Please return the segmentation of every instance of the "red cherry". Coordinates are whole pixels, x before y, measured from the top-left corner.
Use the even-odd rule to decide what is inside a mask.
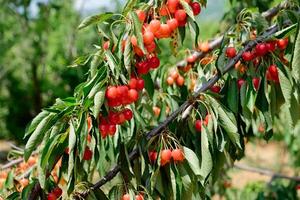
[[[258,77],[256,77],[252,79],[252,82],[254,87],[256,91],[259,89],[260,83],[260,78]]]
[[[155,20],[151,20],[151,22],[149,24],[149,30],[153,33],[157,32],[160,28],[161,22],[159,20],[153,19]]]
[[[180,149],[175,149],[171,152],[173,153],[171,154],[174,161],[177,162],[182,162],[184,159],[185,158],[184,155],[183,151]]]
[[[190,63],[195,63],[195,62],[197,58],[196,56],[192,54],[192,56],[191,54],[188,58],[187,56],[187,62]]]
[[[167,3],[168,8],[170,12],[170,13],[174,13],[177,9],[179,5],[179,0],[168,0]]]
[[[153,69],[155,69],[159,67],[160,63],[160,61],[158,57],[154,56],[155,57],[151,57],[148,62],[149,62],[149,67]]]
[[[199,3],[197,2],[193,2],[191,5],[193,12],[193,13],[195,16],[199,14],[200,14],[201,10],[201,7]]]
[[[119,114],[118,112],[118,123],[116,124],[123,124],[126,120],[124,113],[120,112]]]
[[[138,74],[147,74],[149,71],[149,63],[145,61],[141,61],[143,62],[137,63],[137,66],[136,64]]]
[[[157,152],[155,151],[150,151],[148,157],[149,155],[149,159],[151,163],[155,163],[155,162],[157,159]]]
[[[181,9],[180,9],[176,11],[174,16],[175,16],[176,19],[180,22],[185,21],[187,17],[185,10]]]
[[[168,10],[166,6],[164,5],[160,8],[159,13],[159,15],[162,16],[167,16],[168,14]]]
[[[128,84],[129,88],[132,89],[136,89],[137,85],[137,79],[135,78],[131,78]]]
[[[259,56],[264,56],[268,51],[267,47],[265,43],[259,43],[261,44],[257,44],[255,48],[256,55]]]
[[[242,86],[245,82],[245,80],[244,79],[238,79],[237,84],[238,82],[238,87],[240,90]]]
[[[266,45],[268,52],[274,52],[276,48],[276,42],[274,41],[270,41],[266,43]]]
[[[53,193],[49,193],[47,197],[47,200],[56,200],[57,198],[55,194]]]
[[[226,55],[228,58],[232,58],[236,56],[236,49],[233,47],[228,47],[226,50]]]
[[[134,35],[130,37],[132,38],[129,40],[131,40],[131,44],[136,47],[138,44],[137,39]]]
[[[178,23],[177,19],[173,18],[168,20],[167,19],[167,24],[172,31],[173,31],[178,27]]]
[[[108,125],[108,134],[112,136],[115,134],[116,130],[116,125],[112,124]]]
[[[279,79],[277,67],[276,65],[272,65],[268,67],[268,71],[270,75],[270,76],[274,82],[279,82]]]
[[[145,46],[148,52],[148,53],[152,53],[155,52],[156,48],[156,45],[154,41],[148,45]]]
[[[122,196],[122,200],[130,200],[130,195],[129,194],[125,194]]]
[[[142,78],[138,78],[137,81],[136,89],[139,90],[143,90],[144,88],[144,84],[145,86],[144,80]]]
[[[162,150],[161,155],[161,166],[163,166],[169,163],[171,159],[172,155],[172,154],[171,150],[167,149],[163,149],[165,150]]]
[[[182,86],[183,86],[185,81],[183,77],[179,75],[177,79],[176,80],[176,84],[181,87]]]
[[[154,35],[151,31],[147,31],[143,34],[143,38],[144,44],[148,45],[152,43],[153,43],[154,39]]]
[[[62,189],[58,187],[57,187],[53,189],[52,193],[55,194],[55,195],[57,198],[61,196],[62,194]]]
[[[132,111],[129,109],[127,108],[124,110],[123,111],[124,116],[127,121],[132,119],[133,115]]]
[[[142,50],[137,46],[133,46],[135,47],[133,49],[136,54],[141,57],[145,55],[144,54]]]
[[[123,97],[127,97],[128,93],[128,87],[124,85],[120,86],[117,87],[118,97],[122,98]]]
[[[202,126],[202,120],[196,120],[195,123],[195,127],[196,131],[201,132]]]
[[[117,124],[118,118],[118,114],[114,112],[110,111],[112,112],[109,112],[108,118],[111,125],[112,124]]]
[[[105,41],[103,44],[103,49],[105,50],[109,49],[110,43],[109,41]]]
[[[247,62],[247,61],[251,61],[253,58],[253,54],[249,51],[245,51],[247,52],[243,52],[242,56],[243,60]]]
[[[289,42],[288,38],[284,38],[286,39],[281,39],[277,40],[277,47],[281,50],[283,50],[287,48]]]
[[[115,99],[117,96],[117,88],[114,86],[110,87],[109,87],[106,92],[106,97],[109,99]]]
[[[146,15],[144,11],[142,10],[136,10],[136,13],[141,23],[145,23],[144,22],[146,18]]]
[[[142,194],[139,194],[135,196],[135,200],[144,200],[144,198]]]
[[[165,38],[169,37],[172,31],[168,24],[161,24],[159,31],[156,32],[155,35],[157,38]]]
[[[83,159],[84,160],[90,160],[92,157],[92,153],[93,153],[87,146],[84,152]]]
[[[182,21],[178,21],[178,26],[180,27],[184,27],[186,25],[187,21],[187,19],[186,19]]]
[[[210,90],[215,93],[219,93],[221,89],[221,87],[217,85],[215,85],[211,87]]]
[[[128,92],[128,96],[131,102],[134,102],[138,100],[138,94],[137,90],[133,89],[130,89]]]

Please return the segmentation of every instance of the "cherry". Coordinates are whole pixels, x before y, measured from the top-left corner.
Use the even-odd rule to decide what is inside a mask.
[[[202,120],[196,120],[195,123],[195,127],[196,131],[201,132],[202,126]]]
[[[277,47],[281,50],[283,50],[287,48],[289,42],[288,38],[283,38],[285,39],[281,39],[277,40]]]
[[[183,86],[185,81],[183,77],[179,75],[177,79],[176,80],[176,84],[181,87],[182,86]]]
[[[148,157],[149,155],[149,159],[151,163],[155,163],[155,162],[157,159],[157,152],[155,151],[150,151]]]
[[[129,109],[127,108],[124,110],[123,111],[124,116],[127,121],[132,119],[133,115],[132,111]]]
[[[124,85],[122,86],[118,86],[117,89],[118,97],[123,98],[121,97],[126,97],[127,99],[128,91],[128,87]]]
[[[258,131],[258,132],[263,133],[265,132],[265,128],[264,124],[259,124]]]
[[[165,150],[162,150],[161,155],[161,166],[163,166],[169,163],[171,159],[172,155],[172,154],[171,150],[167,149],[163,149]]]
[[[154,34],[150,31],[146,31],[143,35],[143,40],[146,45],[151,44],[154,40]]]
[[[106,97],[109,99],[115,99],[117,97],[118,93],[117,88],[114,86],[110,87],[109,86],[106,92]]]
[[[132,35],[134,36],[131,36],[130,40],[132,45],[134,46],[138,46],[138,44],[136,36]]]
[[[219,93],[221,89],[221,87],[217,85],[215,85],[211,87],[210,90],[215,93]]]
[[[130,195],[129,194],[125,194],[122,196],[122,200],[130,200]]]
[[[83,159],[84,160],[91,160],[92,156],[92,152],[87,146],[84,152]]]
[[[157,117],[160,115],[161,109],[159,107],[155,106],[153,108],[154,115]]]
[[[178,27],[178,23],[177,19],[173,18],[168,20],[167,19],[167,24],[172,31],[173,31]]]
[[[167,84],[169,85],[173,85],[174,83],[174,79],[173,78],[169,76],[167,79]]]
[[[260,83],[260,78],[258,77],[256,77],[252,79],[252,82],[254,87],[256,91],[259,89]]]
[[[241,78],[242,79],[238,79],[237,84],[238,84],[238,88],[241,89],[242,86],[245,82],[245,80]]]
[[[175,149],[171,152],[173,153],[171,154],[174,161],[177,162],[182,162],[184,159],[184,154],[182,150],[180,149]]]
[[[195,62],[197,58],[196,56],[192,54],[193,55],[191,55],[187,58],[187,62],[190,63],[195,63]]]
[[[152,53],[155,52],[156,48],[156,45],[154,41],[153,42],[145,46],[148,52],[148,53]]]
[[[120,112],[119,114],[118,112],[118,123],[116,124],[123,124],[126,120],[124,113]]]
[[[265,43],[259,43],[261,44],[257,44],[255,48],[256,55],[259,56],[264,56],[268,51],[267,47]]]
[[[49,193],[47,197],[47,200],[56,200],[57,198],[55,194],[53,193]]]
[[[176,19],[180,22],[185,21],[187,17],[185,10],[181,9],[180,9],[176,11],[174,16],[175,16]]]
[[[277,67],[276,65],[271,65],[268,67],[268,71],[270,75],[270,76],[274,82],[279,82],[279,79]]]
[[[145,23],[144,22],[146,18],[146,15],[144,11],[142,10],[136,10],[136,13],[141,23]]]
[[[138,94],[137,90],[133,89],[130,89],[128,92],[128,96],[131,102],[134,102],[138,100]]]
[[[142,78],[138,78],[137,80],[136,89],[139,90],[143,90],[144,88],[144,84],[145,86],[144,80]]]
[[[105,41],[103,44],[103,48],[104,50],[108,50],[110,45],[110,42],[109,41]]]
[[[144,54],[142,50],[137,46],[133,46],[135,47],[133,49],[136,54],[141,57],[145,55]]]
[[[149,63],[149,67],[153,69],[158,68],[160,64],[160,61],[158,57],[154,56],[155,57],[151,57],[148,62]]]
[[[171,13],[174,13],[177,9],[177,8],[179,5],[179,0],[168,0],[167,3],[168,8]]]
[[[270,41],[266,43],[266,45],[268,52],[274,52],[276,48],[276,42],[274,41]]]
[[[182,21],[178,21],[178,26],[181,27],[185,27],[186,23],[187,23],[187,19],[186,19]]]
[[[29,180],[26,178],[21,178],[23,179],[19,180],[19,182],[23,188],[27,186],[29,184]]]
[[[172,30],[171,29],[168,24],[161,24],[159,31],[158,31],[155,33],[159,36],[158,38],[168,37],[171,33]]]
[[[116,130],[116,125],[112,124],[108,125],[108,134],[112,136],[115,134]]]
[[[52,191],[53,195],[54,193],[57,198],[61,196],[62,194],[62,189],[58,187],[55,187]]]
[[[229,58],[234,58],[236,55],[236,49],[233,47],[228,47],[226,50],[226,56]]]
[[[144,200],[144,199],[143,195],[139,194],[135,196],[135,200]]]
[[[136,89],[137,85],[137,79],[135,78],[131,78],[129,81],[128,85],[130,89]]]
[[[267,69],[266,73],[266,77],[268,81],[272,81],[272,78],[269,71]]]
[[[172,75],[170,76],[174,79],[177,79],[179,75],[177,70],[173,70],[170,75]]]
[[[167,16],[168,14],[168,10],[166,6],[165,5],[161,7],[159,11],[159,15],[162,16]]]
[[[138,74],[147,74],[149,71],[149,63],[146,61],[142,61],[144,62],[141,62],[136,65],[138,70],[137,69]]]
[[[243,52],[242,56],[243,60],[247,62],[247,61],[251,61],[253,58],[253,56],[251,52],[249,51],[245,51],[247,52]]]
[[[153,19],[155,20],[151,20],[151,22],[149,24],[149,30],[153,33],[157,32],[160,28],[161,22],[159,20]]]
[[[203,124],[206,126],[208,125],[209,121],[209,120],[211,117],[211,115],[209,114],[207,114],[204,120]]]
[[[199,3],[197,2],[193,2],[191,5],[193,12],[193,13],[195,16],[199,14],[200,14],[201,10],[201,7]]]

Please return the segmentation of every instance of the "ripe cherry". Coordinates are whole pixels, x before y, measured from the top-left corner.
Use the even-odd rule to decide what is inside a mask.
[[[130,89],[136,89],[137,85],[137,79],[135,78],[131,78],[129,81],[128,85]]]
[[[211,87],[210,90],[215,93],[219,93],[221,91],[221,87],[217,85],[215,85]]]
[[[274,82],[279,82],[279,79],[277,67],[276,65],[272,65],[268,67],[268,71],[270,75],[270,76]]]
[[[47,200],[56,200],[57,198],[55,194],[53,193],[49,193],[47,197]]]
[[[150,151],[148,157],[149,155],[149,159],[151,163],[155,163],[155,162],[157,159],[157,152],[155,151]]]
[[[103,44],[103,49],[105,50],[109,49],[110,43],[109,41],[105,41]]]
[[[113,99],[117,98],[118,92],[116,87],[114,86],[110,87],[109,87],[106,92],[106,97],[109,99]]]
[[[174,79],[173,78],[169,76],[167,79],[167,84],[169,85],[173,85],[174,83]]]
[[[202,120],[196,120],[195,123],[195,127],[196,131],[201,132],[202,126]]]
[[[188,58],[187,56],[187,62],[190,63],[194,63],[196,61],[197,57],[196,56],[192,54],[192,56],[191,54]]]
[[[144,54],[142,50],[137,46],[134,46],[133,51],[134,49],[135,54],[136,54],[141,57],[145,55]]]
[[[174,16],[175,16],[176,19],[180,22],[185,21],[187,17],[185,10],[181,9],[180,9],[176,11]]]
[[[159,107],[155,106],[153,108],[154,115],[157,117],[160,115],[161,109]]]
[[[154,40],[154,34],[150,31],[146,31],[143,35],[143,40],[146,45],[151,44]]]
[[[143,90],[145,85],[144,80],[142,78],[138,78],[137,81],[136,89],[139,90]]]
[[[84,160],[91,160],[92,156],[92,152],[87,146],[84,152],[83,159]]]
[[[206,41],[202,43],[199,45],[199,50],[205,53],[209,51],[210,51],[210,46],[208,42]]]
[[[201,10],[201,7],[199,3],[197,2],[193,2],[191,5],[193,12],[193,13],[195,16],[199,14],[200,14]]]
[[[127,121],[132,119],[133,115],[132,111],[129,109],[127,108],[123,110],[123,112],[124,116]]]
[[[59,198],[62,194],[62,189],[58,187],[55,187],[52,191],[53,195],[54,193],[56,197]]]
[[[172,155],[172,154],[171,150],[167,149],[163,149],[165,150],[162,150],[161,155],[161,166],[163,166],[169,163],[171,159]]]
[[[283,50],[287,48],[289,42],[288,38],[284,38],[286,39],[281,39],[277,40],[277,47],[281,50]]]
[[[184,155],[183,151],[180,149],[175,149],[171,152],[173,153],[171,154],[174,161],[177,162],[182,162],[184,159],[185,158]]]
[[[243,52],[242,56],[243,60],[247,62],[247,61],[251,61],[253,58],[253,56],[251,52],[249,51],[245,51],[247,52]]]
[[[147,74],[149,71],[150,70],[149,66],[149,62],[148,61],[144,61],[139,63],[135,66],[137,66],[137,70],[138,74],[142,75],[143,74]]]
[[[159,31],[157,32],[156,33],[162,37],[169,37],[169,35],[170,35],[172,30],[170,28],[168,24],[161,24]]]
[[[23,188],[27,186],[29,184],[29,180],[26,178],[21,178],[23,179],[19,180],[19,182]]]
[[[108,134],[112,136],[115,134],[116,130],[116,125],[112,124],[108,125]]]
[[[266,43],[266,45],[268,52],[274,52],[276,48],[276,42],[274,41],[270,41]]]
[[[130,200],[130,195],[129,194],[125,194],[122,196],[122,200]]]
[[[177,19],[173,18],[168,20],[167,19],[167,24],[172,31],[173,31],[178,28],[178,24],[179,26]]]
[[[178,21],[178,26],[181,27],[185,27],[186,23],[187,23],[187,19],[186,19],[182,21]]]
[[[254,87],[256,91],[259,89],[260,83],[260,78],[258,77],[256,77],[252,79],[252,82]]]
[[[151,22],[149,24],[149,30],[153,33],[157,32],[160,28],[161,23],[160,22],[159,20],[153,19],[155,20],[151,20]]]
[[[127,98],[128,92],[128,87],[124,85],[120,86],[118,86],[117,89],[118,97],[120,98],[124,98],[122,97]]]
[[[145,46],[148,52],[148,53],[152,53],[155,52],[156,48],[156,45],[154,41],[153,42]]]
[[[136,13],[141,23],[145,23],[144,22],[146,18],[146,15],[144,11],[142,10],[136,10]]]
[[[238,88],[241,89],[242,86],[245,82],[245,80],[241,78],[242,79],[238,79],[237,84],[238,84]]]
[[[139,194],[135,196],[135,200],[144,200],[144,198],[142,194]]]
[[[121,124],[120,125],[124,123],[126,120],[124,113],[120,112],[119,114],[118,112],[118,120],[117,124]]]
[[[255,48],[256,55],[259,56],[264,56],[268,51],[267,47],[265,43],[259,43],[261,44],[257,44]]]
[[[154,56],[150,58],[148,62],[149,63],[149,67],[153,69],[155,69],[159,67],[160,63],[160,61],[158,57]]]
[[[133,89],[130,89],[128,92],[128,96],[131,102],[134,102],[138,100],[138,94],[137,90]]]
[[[170,13],[174,13],[177,9],[179,5],[179,0],[168,0],[167,3],[168,8],[170,12]]]
[[[236,56],[236,49],[233,47],[228,47],[226,50],[226,55],[228,58],[232,58]]]
[[[173,70],[170,74],[170,75],[173,79],[177,79],[179,75],[177,70]]]
[[[164,5],[160,8],[159,13],[159,15],[162,16],[167,16],[168,14],[168,10],[166,6]]]
[[[181,87],[182,86],[183,86],[185,81],[183,77],[182,77],[180,74],[176,80],[176,84]]]

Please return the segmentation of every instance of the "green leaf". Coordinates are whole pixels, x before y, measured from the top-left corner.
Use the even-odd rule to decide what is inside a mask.
[[[82,55],[84,56],[80,56],[75,59],[72,64],[67,67],[69,67],[73,68],[76,67],[86,65],[92,56],[90,55]]]
[[[189,17],[194,21],[195,21],[194,15],[191,7],[185,0],[180,0],[180,3],[186,12]]]
[[[126,41],[124,52],[124,65],[126,69],[128,72],[128,74],[131,74],[131,53],[132,55],[131,47],[131,43],[129,37],[128,37]]]
[[[227,90],[228,94],[226,96],[227,104],[230,110],[233,111],[236,115],[238,111],[238,88],[236,83],[236,79],[230,79],[228,82],[228,86]]]
[[[109,12],[106,12],[106,13],[90,16],[86,18],[82,21],[78,27],[78,29],[82,29],[92,24],[99,23],[101,23],[109,19],[113,16],[113,13]]]
[[[141,48],[141,49],[144,53],[144,55],[147,51],[145,49],[143,40],[142,31],[142,26],[136,13],[135,12],[131,12],[131,17],[133,21],[133,27],[134,35],[136,36],[139,48]]]
[[[194,174],[199,177],[200,176],[202,176],[202,172],[200,168],[200,162],[196,154],[190,149],[186,147],[183,147],[183,149],[186,160],[188,163]]]
[[[291,73],[294,78],[299,85],[300,81],[300,26],[298,23],[298,26],[296,38],[294,47],[292,63],[292,73]]]
[[[149,73],[145,75],[143,75],[143,78],[145,82],[145,88],[151,98],[153,98],[154,90],[154,84],[151,77]]]
[[[210,152],[209,149],[208,135],[207,134],[206,128],[203,128],[201,132],[201,176],[205,178],[206,179],[211,172],[213,165],[212,157]]]
[[[103,105],[105,98],[105,91],[101,90],[102,91],[97,92],[94,98],[93,116],[96,118],[98,117],[102,104]]]
[[[31,134],[36,128],[43,119],[49,115],[49,112],[45,111],[40,112],[36,117],[35,117],[27,128],[25,132],[25,134],[24,138],[25,138]]]
[[[125,16],[132,10],[133,10],[134,6],[137,4],[137,0],[128,0],[125,6],[124,7],[122,14]]]
[[[109,66],[113,74],[116,75],[116,70],[118,65],[117,62],[116,58],[115,58],[111,52],[112,51],[106,50],[105,53],[107,60]],[[118,79],[118,77],[115,78]]]
[[[280,82],[280,86],[285,100],[285,104],[286,103],[289,108],[291,104],[292,89],[293,90],[291,82],[289,80],[284,74],[280,68],[278,68]]]

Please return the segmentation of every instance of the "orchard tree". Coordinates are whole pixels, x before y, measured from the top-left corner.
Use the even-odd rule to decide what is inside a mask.
[[[90,62],[87,80],[77,86],[72,97],[56,100],[53,106],[44,109],[33,120],[26,130],[26,134],[29,138],[23,153],[24,159],[18,166],[2,172],[1,177],[5,199],[108,199],[135,200],[150,199],[206,199],[210,194],[209,188],[216,182],[221,180],[228,166],[232,166],[235,160],[243,158],[245,143],[249,137],[262,137],[268,140],[273,134],[272,128],[274,120],[283,106],[289,110],[286,125],[292,128],[297,124],[300,113],[300,69],[299,3],[295,1],[285,1],[265,12],[261,13],[248,9],[243,9],[236,17],[236,21],[224,34],[209,42],[200,42],[200,31],[195,19],[206,5],[206,0],[154,0],[148,1],[128,0],[122,13],[105,13],[85,18],[79,26],[79,30],[91,25],[95,26],[101,40],[101,44],[95,44],[95,52],[89,56],[78,57],[71,66],[75,67]],[[181,61],[174,65],[171,60],[175,60]]]

